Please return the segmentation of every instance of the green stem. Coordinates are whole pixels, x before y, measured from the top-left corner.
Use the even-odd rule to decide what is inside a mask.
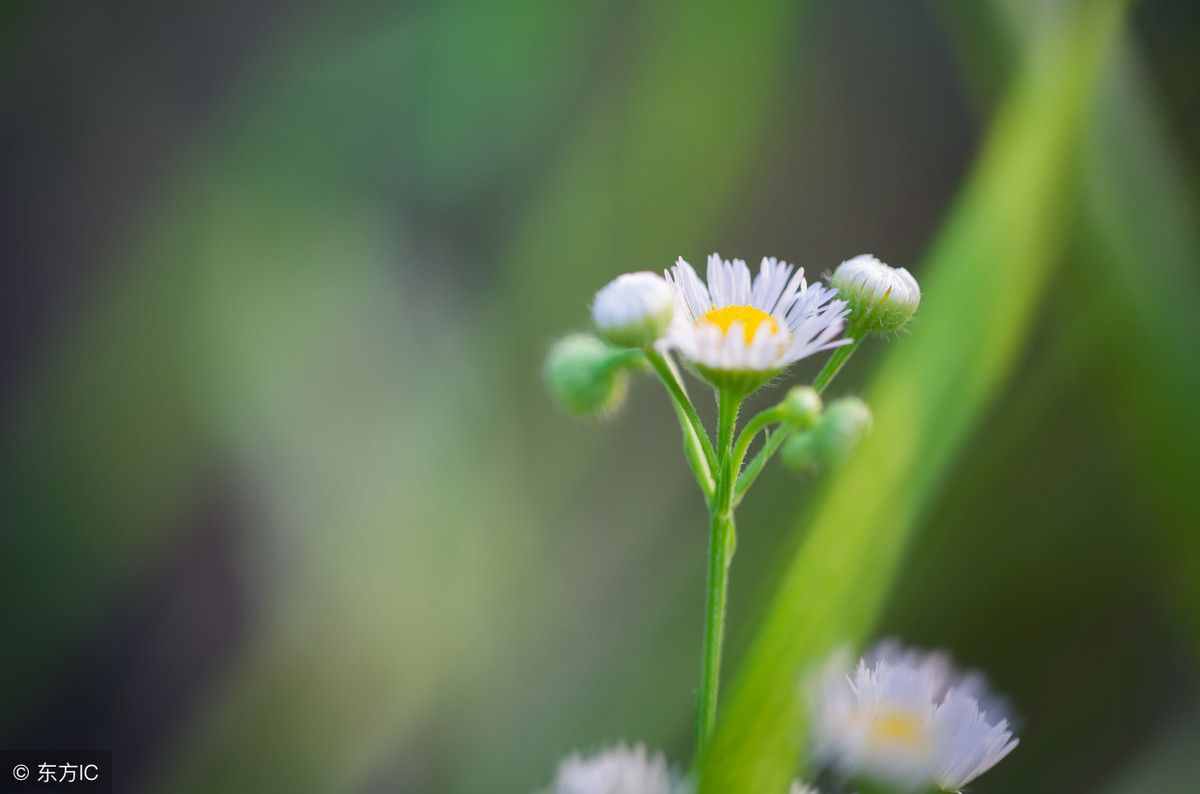
[[[768,436],[762,448],[744,469],[738,478],[735,488],[733,506],[737,506],[769,461],[795,429],[789,426],[782,426]]]
[[[822,393],[840,371],[843,366],[862,344],[865,334],[860,334],[851,344],[842,346],[836,349],[817,376],[813,383],[813,387],[818,393]]]
[[[788,426],[782,426],[769,436],[763,446],[737,478],[732,505],[737,506],[769,461],[795,429]],[[861,345],[866,334],[860,334],[854,342],[836,349],[817,376],[813,383],[813,387],[819,394],[831,383],[849,359]]]
[[[635,362],[640,363],[644,358],[644,354],[642,350],[634,348],[613,351],[609,356],[600,370],[606,373],[632,366]]]
[[[734,431],[742,396],[723,389],[718,396],[718,428],[716,454],[707,456],[716,472],[716,481],[710,504],[709,560],[702,667],[697,719],[697,757],[702,753],[715,727],[728,590],[729,567],[735,529],[733,510],[751,484],[790,434],[790,428],[782,427],[769,437],[744,472],[739,474],[743,460],[755,437],[769,425],[780,420],[777,408],[764,410],[749,421],[734,445]],[[813,387],[819,392],[827,387],[861,343],[860,339],[835,351],[817,377]],[[648,355],[669,389],[677,382],[667,364]],[[659,364],[673,377],[666,377]]]
[[[697,756],[701,753],[715,726],[728,587],[731,533],[735,531],[732,508],[733,487],[735,480],[733,445],[733,434],[741,397],[723,390],[719,395],[717,448],[720,455],[716,490],[710,508],[709,560],[702,667],[697,719]]]
[[[672,401],[683,435],[685,455],[696,479],[707,500],[711,505],[716,484],[715,479],[717,459],[708,435],[675,370],[663,355],[653,349],[645,350],[646,357],[667,389]]]
[[[747,423],[740,434],[734,447],[732,470],[736,476],[741,470],[742,463],[750,445],[760,432],[768,426],[781,421],[780,410],[777,405],[760,412]]]

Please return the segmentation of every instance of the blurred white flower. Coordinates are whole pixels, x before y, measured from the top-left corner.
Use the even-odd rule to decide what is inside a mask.
[[[934,780],[944,791],[956,792],[987,771],[1011,752],[1020,741],[1013,736],[1006,719],[989,719],[989,714],[981,708],[977,699],[957,689],[952,689],[938,708],[935,715],[936,749]]]
[[[914,315],[920,303],[921,293],[917,281],[906,269],[891,267],[872,255],[862,254],[842,263],[835,271],[831,280],[839,297],[849,302],[851,309],[850,323],[854,332],[882,331],[887,332],[899,330]]]
[[[597,293],[592,306],[593,320],[600,335],[613,344],[626,347],[644,347],[654,343],[665,333],[671,321],[675,307],[674,292],[666,280],[652,272],[637,272],[620,275]]]
[[[807,285],[802,270],[772,258],[763,258],[758,275],[752,280],[750,270],[743,260],[726,261],[715,253],[708,258],[707,286],[681,257],[666,275],[678,295],[675,317],[668,335],[668,343],[682,354],[702,376],[719,387],[743,384],[746,391],[752,390],[794,362],[821,351],[850,342],[839,338],[848,309],[845,302],[834,298],[836,293],[818,283]]]
[[[844,655],[837,655],[819,677],[813,698],[813,723],[817,757],[848,777],[866,777],[903,790],[931,786],[955,793],[1001,760],[1018,745],[1006,719],[996,713],[1000,708],[990,703],[986,711],[979,702],[988,695],[981,677],[957,675],[945,654],[924,654],[887,644],[860,661],[852,674],[848,674]]]
[[[820,794],[820,791],[814,787],[809,786],[799,780],[795,780],[789,789],[789,794]]]
[[[589,757],[572,755],[560,764],[555,780],[545,794],[690,794],[690,784],[670,768],[661,753],[651,753],[642,745],[629,746],[622,744]]]

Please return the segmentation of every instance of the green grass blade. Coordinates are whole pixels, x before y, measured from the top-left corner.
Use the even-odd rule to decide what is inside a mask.
[[[1167,597],[1197,632],[1200,628],[1200,544],[1192,528],[1200,521],[1200,492],[1190,485],[1195,475],[1186,458],[1200,446],[1200,425],[1194,421],[1194,395],[1200,391],[1200,368],[1195,367],[1193,340],[1200,331],[1200,319],[1192,309],[1200,298],[1200,281],[1194,265],[1200,258],[1200,210],[1180,168],[1181,154],[1173,144],[1145,64],[1131,36],[1124,37],[1097,103],[1081,153],[1079,245],[1084,253],[1070,275],[1084,288],[1070,354],[1077,363],[1086,361],[1107,374],[1097,391],[1113,417],[1114,437],[1124,446],[1136,486],[1129,494],[1151,518],[1147,527],[1161,527],[1164,534],[1147,538],[1156,544]],[[942,19],[953,32],[958,54],[982,92],[1011,78],[1006,66],[1036,33],[1045,10],[1031,5],[942,3]],[[1106,365],[1113,360],[1123,362],[1119,369]],[[1104,318],[1102,334],[1094,318]]]
[[[926,299],[911,337],[898,343],[868,393],[877,420],[875,433],[823,495],[805,544],[786,570],[719,723],[718,733],[702,760],[702,792],[783,791],[801,751],[804,725],[800,674],[840,643],[861,641],[869,632],[898,567],[915,521],[985,406],[1009,372],[1028,335],[1030,322],[1058,250],[1071,156],[1080,138],[1087,103],[1121,16],[1119,2],[1091,4],[1034,55],[999,116],[974,177],[923,271]]]

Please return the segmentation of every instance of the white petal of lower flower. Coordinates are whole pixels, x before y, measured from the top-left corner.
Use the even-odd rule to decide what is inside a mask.
[[[577,755],[570,756],[560,764],[554,782],[543,794],[688,794],[690,787],[686,780],[672,770],[661,753],[651,753],[641,743],[632,747],[622,744],[587,758]]]
[[[978,701],[970,695],[953,688],[938,707],[934,719],[934,728],[936,735],[937,758],[935,762],[935,780],[944,791],[958,791],[1006,757],[1017,745],[1019,740],[1014,738],[1006,719],[990,720],[988,714],[981,709]]]
[[[707,261],[707,286],[681,257],[665,276],[676,292],[676,315],[667,334],[667,343],[706,375],[724,372],[773,375],[801,358],[851,342],[839,338],[849,309],[834,291],[818,284],[808,285],[802,271],[772,258],[764,259],[754,280],[743,260],[724,260],[715,253]]]
[[[852,675],[847,673],[844,656],[835,657],[820,675],[813,693],[813,732],[817,757],[847,777],[866,777],[896,788],[910,790],[934,785],[946,791],[957,791],[1005,757],[1017,744],[1005,719],[991,719],[978,703],[987,693],[980,676],[959,676],[943,653],[924,654],[885,644],[859,662]]]
[[[797,780],[792,783],[788,794],[820,794],[819,790],[804,783],[798,780]]]

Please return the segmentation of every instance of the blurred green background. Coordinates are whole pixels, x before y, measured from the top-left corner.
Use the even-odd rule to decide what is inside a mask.
[[[818,276],[862,251],[914,270],[927,292],[910,337],[866,345],[831,391],[867,394],[880,418],[867,450],[844,471],[812,482],[772,466],[742,508],[732,582],[726,735],[708,762],[736,770],[747,745],[782,741],[767,718],[797,660],[839,638],[903,637],[984,669],[1020,717],[1022,746],[973,792],[1194,792],[1200,776],[1200,413],[1200,210],[1199,6],[1189,2],[756,2],[292,4],[266,2],[195,6],[13,3],[3,9],[5,263],[0,270],[0,393],[4,626],[0,745],[111,747],[124,792],[523,792],[547,783],[560,757],[623,739],[643,740],[688,764],[704,597],[706,514],[683,461],[670,403],[650,381],[638,382],[623,413],[608,423],[572,421],[553,409],[538,376],[550,340],[586,324],[591,293],[617,273],[706,256],[785,257]]]

